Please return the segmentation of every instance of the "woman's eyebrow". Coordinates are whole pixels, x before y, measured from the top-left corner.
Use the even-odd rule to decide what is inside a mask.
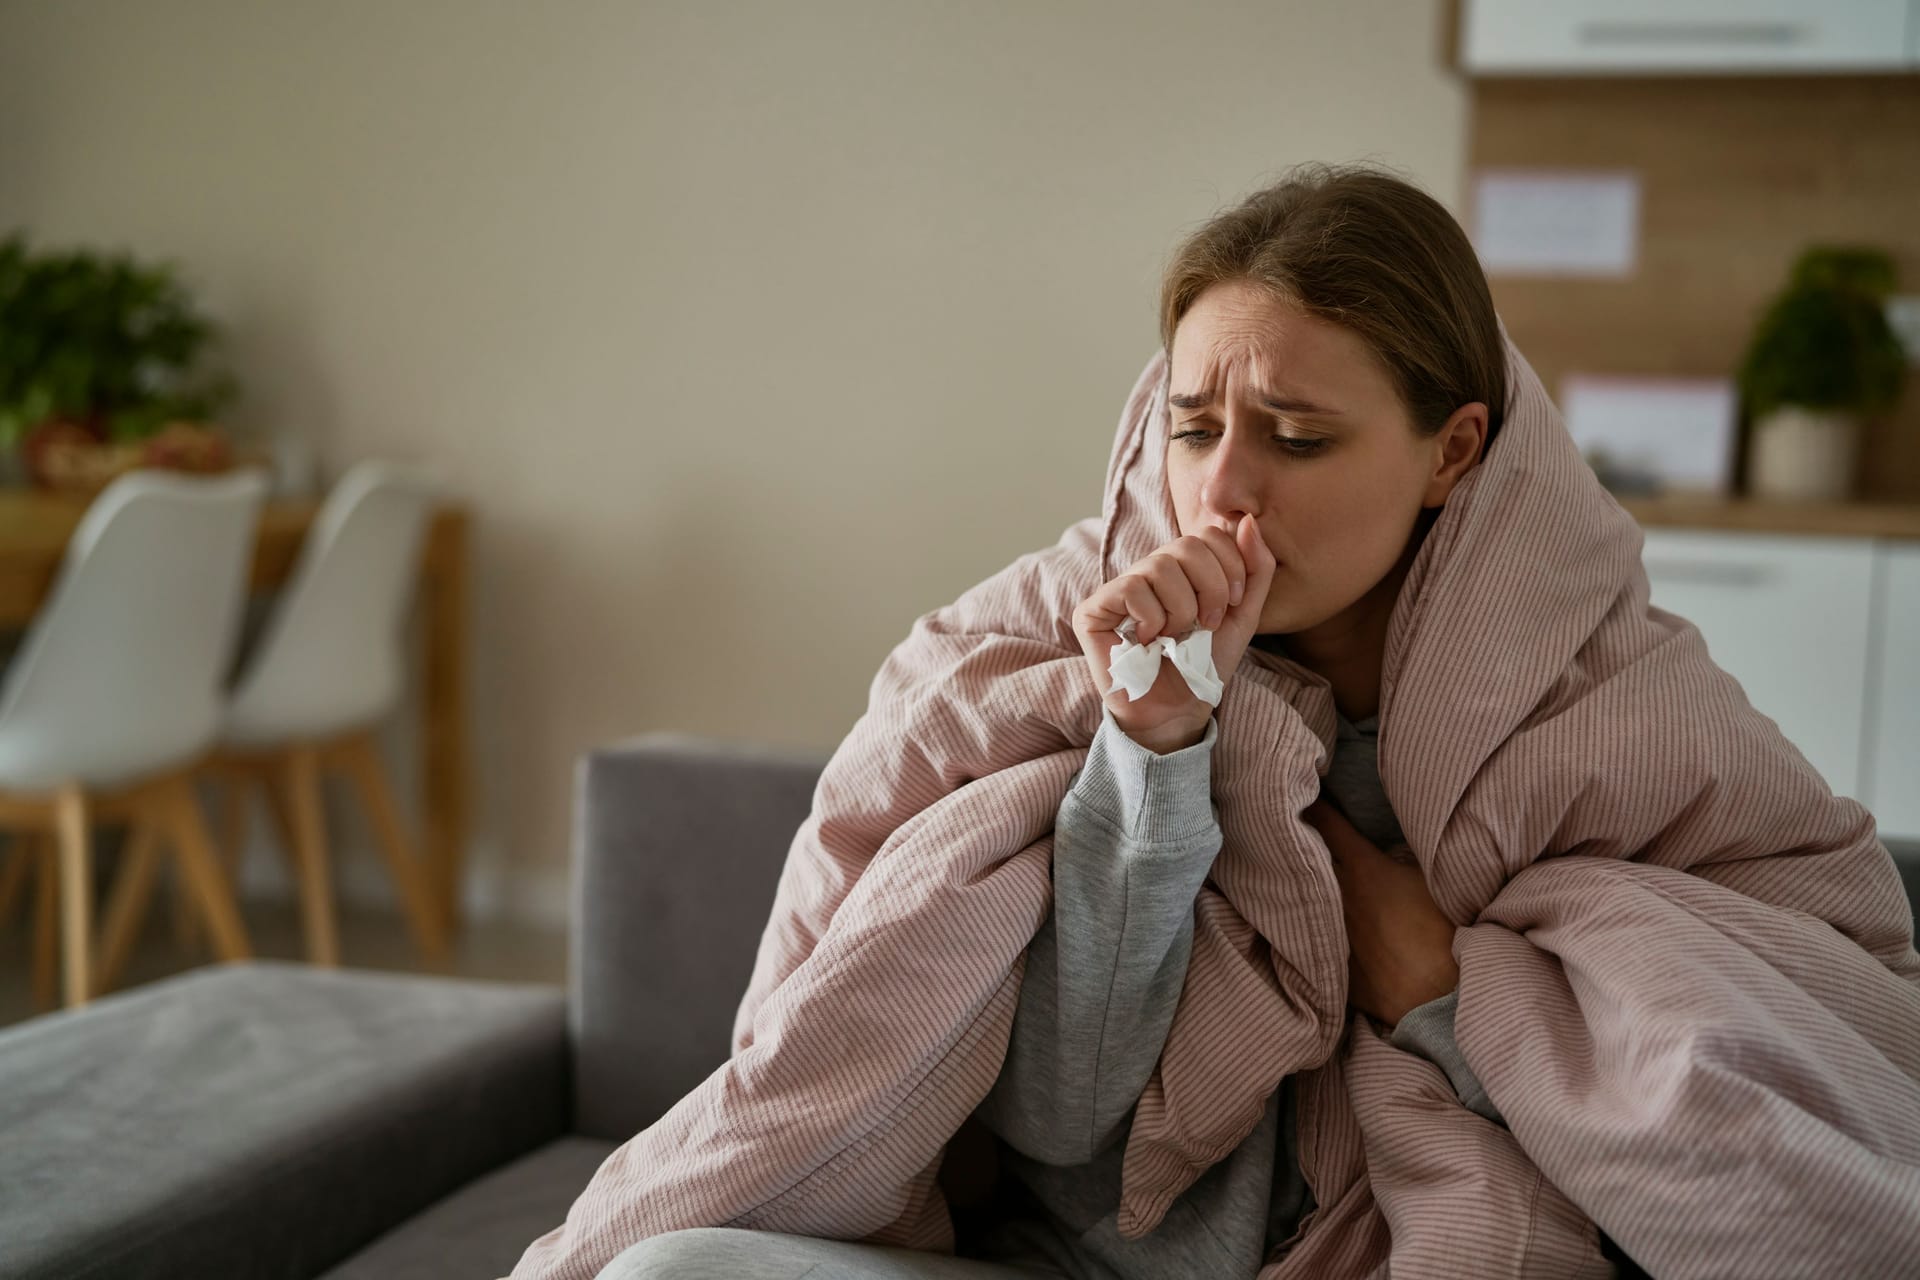
[[[1317,405],[1309,401],[1276,393],[1261,393],[1259,403],[1264,407],[1277,413],[1293,413],[1326,416],[1336,416],[1340,414],[1339,410]],[[1177,393],[1169,396],[1169,402],[1172,406],[1183,409],[1200,409],[1211,405],[1213,397],[1211,391],[1199,393]]]

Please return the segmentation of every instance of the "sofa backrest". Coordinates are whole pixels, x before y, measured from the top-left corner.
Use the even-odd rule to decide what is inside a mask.
[[[729,1057],[732,1018],[744,993],[788,848],[812,809],[813,791],[827,758],[661,732],[592,752],[577,767],[569,1010],[577,1133],[619,1141],[649,1125]]]
[[[1914,910],[1916,921],[1920,923],[1920,843],[1906,843],[1897,845],[1890,844],[1889,848],[1902,877],[1910,903]]]

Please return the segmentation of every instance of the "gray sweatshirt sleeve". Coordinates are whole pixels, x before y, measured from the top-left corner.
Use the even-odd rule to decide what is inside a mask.
[[[1390,1040],[1396,1047],[1422,1056],[1441,1068],[1453,1086],[1462,1103],[1477,1114],[1504,1127],[1504,1118],[1487,1095],[1459,1048],[1454,1031],[1457,991],[1409,1011],[1396,1025]]]
[[[1053,853],[1054,906],[1031,944],[1008,1050],[999,1079],[977,1113],[990,1130],[1031,1159],[1062,1167],[1087,1163],[1115,1139],[1159,1060],[1185,978],[1192,940],[1194,902],[1222,842],[1211,798],[1211,752],[1218,728],[1211,720],[1201,743],[1163,756],[1132,741],[1104,709],[1103,723],[1057,817]]]

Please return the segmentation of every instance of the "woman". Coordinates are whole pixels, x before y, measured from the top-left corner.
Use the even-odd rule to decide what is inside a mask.
[[[876,676],[870,710],[828,765],[787,864],[728,1064],[605,1164],[559,1228],[532,1246],[515,1275],[988,1276],[999,1274],[1606,1275],[1601,1229],[1656,1274],[1901,1274],[1920,1237],[1920,963],[1896,873],[1860,806],[1836,797],[1708,660],[1695,630],[1648,605],[1637,532],[1580,462],[1536,378],[1501,333],[1470,247],[1444,209],[1396,179],[1358,169],[1295,174],[1197,232],[1168,271],[1159,354],[1134,388],[1115,441],[1105,512],[921,620]],[[1007,1156],[997,1194],[958,1243],[938,1180],[949,1141],[976,1110]],[[1208,630],[1217,690],[1167,662],[1139,700],[1116,692],[1111,668],[1124,618],[1143,644]]]
[[[1500,1118],[1452,1041],[1453,925],[1429,897],[1417,863],[1388,854],[1405,846],[1375,765],[1383,647],[1400,586],[1438,509],[1494,436],[1506,398],[1504,348],[1484,278],[1458,226],[1431,198],[1382,173],[1308,170],[1260,193],[1201,228],[1176,254],[1163,284],[1162,329],[1169,360],[1167,483],[1182,534],[1093,591],[1073,615],[1095,689],[1105,695],[1103,726],[1055,825],[1054,914],[1032,945],[1006,1066],[981,1113],[1031,1198],[1023,1213],[1001,1213],[977,1248],[1042,1260],[1072,1276],[1247,1275],[1290,1242],[1313,1201],[1298,1169],[1292,1090],[1283,1085],[1252,1135],[1181,1198],[1171,1219],[1137,1242],[1120,1238],[1116,1218],[1124,1125],[1159,1056],[1185,975],[1195,896],[1221,844],[1208,799],[1215,710],[1166,659],[1150,689],[1134,699],[1109,674],[1121,627],[1132,622],[1137,644],[1207,630],[1217,677],[1229,681],[1250,643],[1270,648],[1329,681],[1338,717],[1337,741],[1312,821],[1327,841],[1346,907],[1351,1003],[1395,1031],[1394,1043],[1445,1067],[1466,1105],[1495,1122]],[[1334,219],[1371,254],[1327,252]],[[1400,264],[1402,288],[1381,281],[1380,261]]]

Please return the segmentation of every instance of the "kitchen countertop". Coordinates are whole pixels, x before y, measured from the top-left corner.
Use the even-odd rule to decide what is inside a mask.
[[[1827,503],[1770,501],[1757,499],[1671,496],[1667,497],[1620,497],[1616,499],[1644,527],[1685,528],[1758,533],[1807,534],[1896,539],[1920,539],[1920,504],[1856,502]]]

